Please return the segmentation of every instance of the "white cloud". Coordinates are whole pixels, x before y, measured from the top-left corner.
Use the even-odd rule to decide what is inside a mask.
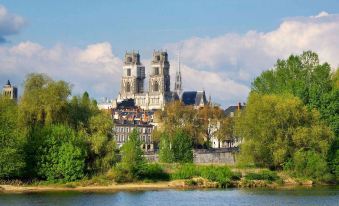
[[[327,61],[334,67],[339,66],[339,15],[322,12],[317,15],[308,17],[287,18],[274,30],[266,33],[255,31],[249,31],[245,34],[229,33],[213,38],[209,37],[203,38],[195,37],[165,46],[168,50],[171,57],[175,57],[178,47],[182,46],[181,53],[183,81],[184,90],[198,90],[205,89],[208,95],[211,94],[213,100],[225,106],[239,102],[245,101],[250,87],[250,82],[264,70],[272,67],[278,58],[285,58],[292,53],[298,54],[305,50],[312,50],[318,53],[322,61]],[[31,72],[42,72],[50,75],[57,79],[63,79],[73,83],[75,94],[87,91],[95,97],[116,97],[120,87],[122,60],[113,54],[111,44],[107,42],[88,45],[84,48],[66,46],[59,43],[51,48],[47,48],[40,44],[28,41],[11,46],[0,45],[0,81],[5,83],[8,78],[19,84],[23,81],[25,75]],[[174,76],[177,62],[171,60],[172,89],[174,84]],[[149,70],[149,57],[142,55],[142,61],[146,66],[146,74]],[[147,85],[147,78],[144,85]]]
[[[333,68],[339,66],[339,60],[338,56],[339,50],[339,15],[322,12],[315,16],[287,18],[281,23],[277,29],[266,33],[255,31],[249,31],[245,34],[229,33],[216,37],[205,37],[203,38],[195,37],[179,42],[167,45],[170,51],[176,53],[181,46],[181,57],[183,62],[194,71],[203,77],[198,81],[190,80],[184,83],[186,86],[191,88],[198,87],[208,80],[213,87],[206,86],[208,92],[212,93],[216,100],[225,104],[234,104],[239,101],[245,101],[247,94],[245,88],[249,89],[251,81],[264,70],[271,68],[278,58],[285,58],[292,54],[299,54],[306,50],[311,50],[318,53],[321,61],[330,63]],[[224,82],[224,84],[218,84],[217,82]],[[214,75],[207,75],[207,72]],[[222,86],[222,89],[216,86]],[[234,91],[230,94],[228,91]]]
[[[7,11],[7,10],[4,6],[0,5],[0,41],[5,41],[5,36],[12,35],[18,33],[22,28],[25,24],[25,22],[24,18],[15,14],[13,14]]]
[[[111,45],[106,42],[89,45],[85,48],[73,48],[62,45],[57,45],[51,48],[46,48],[36,43],[30,42],[23,42],[19,44],[11,47],[5,46],[0,47],[0,75],[0,81],[5,82],[7,77],[17,84],[22,82],[26,74],[34,72],[45,73],[56,79],[62,79],[72,83],[74,88],[73,89],[75,94],[79,94],[85,91],[89,91],[91,95],[96,97],[107,96],[113,97],[117,92],[120,82],[121,71],[122,63],[120,59],[113,55]]]

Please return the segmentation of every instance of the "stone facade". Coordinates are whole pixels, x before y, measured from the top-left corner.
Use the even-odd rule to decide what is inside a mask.
[[[114,128],[115,136],[115,140],[119,148],[120,147],[128,140],[128,138],[129,134],[135,129],[138,131],[139,135],[139,139],[142,143],[142,149],[146,152],[155,150],[154,149],[154,147],[152,138],[151,134],[152,134],[154,128],[153,125],[147,124],[142,124],[122,123],[124,124],[117,123]]]
[[[195,150],[193,152],[193,162],[197,164],[221,164],[234,165],[236,162],[235,154],[236,155],[238,151],[238,148],[221,148],[223,149]],[[159,160],[158,154],[155,152],[149,152],[144,155],[147,160],[151,162],[158,162]]]

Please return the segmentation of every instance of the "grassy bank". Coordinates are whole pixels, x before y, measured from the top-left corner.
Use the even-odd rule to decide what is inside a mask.
[[[240,168],[224,166],[184,164],[152,164],[147,167],[149,171],[144,171],[140,180],[130,182],[128,181],[124,182],[120,180],[116,182],[117,174],[112,170],[105,174],[79,180],[72,182],[67,182],[31,181],[10,180],[10,181],[0,180],[0,192],[28,192],[51,191],[66,191],[70,190],[81,191],[93,191],[110,190],[114,191],[129,190],[151,190],[158,189],[213,188],[223,188],[236,187],[240,188],[247,187],[266,187],[275,188],[289,186],[297,186],[302,185],[311,186],[315,184],[325,184],[323,183],[301,178],[294,178],[285,172],[277,172],[259,168]]]

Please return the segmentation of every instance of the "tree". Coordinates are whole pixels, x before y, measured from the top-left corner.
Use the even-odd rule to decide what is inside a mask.
[[[88,151],[87,162],[88,170],[92,173],[103,173],[111,169],[113,165],[117,162],[117,157],[115,152],[116,148],[116,145],[112,134],[113,122],[110,116],[104,112],[100,112],[93,116],[89,120],[89,124],[88,133],[84,134],[84,136],[88,146]]]
[[[25,164],[23,153],[23,146],[25,142],[23,133],[20,129],[18,125],[18,109],[16,103],[8,98],[0,95],[0,178],[17,178],[22,175]]]
[[[221,122],[223,121],[225,117],[224,112],[220,107],[210,104],[209,104],[201,108],[197,111],[198,113],[199,125],[199,135],[201,138],[201,139],[205,141],[205,146],[207,145],[208,148],[210,141],[209,137],[213,134],[209,133],[212,131],[209,128],[211,123]]]
[[[174,137],[174,133],[179,129],[185,130],[185,131],[192,140],[194,147],[201,147],[209,141],[208,126],[210,119],[221,119],[224,115],[222,110],[219,107],[208,105],[198,110],[195,109],[191,106],[187,106],[183,105],[180,101],[175,101],[165,106],[164,110],[155,114],[160,121],[162,130],[170,134],[169,137],[170,138]]]
[[[175,162],[174,161],[174,154],[172,150],[172,144],[169,137],[167,133],[161,133],[160,142],[159,158],[160,162],[169,163]]]
[[[193,162],[193,146],[192,141],[188,134],[188,133],[183,130],[177,130],[175,133],[175,134],[172,145],[172,149],[174,156],[174,160],[175,162],[184,163],[189,163]]]
[[[189,136],[189,135],[185,130],[181,129],[177,129],[173,134],[169,134],[165,132],[161,132],[160,145],[159,158],[161,162],[172,163],[170,162],[183,163],[189,163],[193,162],[193,145],[192,140]]]
[[[320,64],[318,54],[308,51],[298,56],[291,55],[287,60],[278,60],[274,68],[271,70],[263,72],[252,84],[252,91],[262,94],[275,94],[282,95],[288,93],[300,98],[309,110],[316,109],[320,112],[320,118],[330,126],[335,135],[335,139],[331,141],[327,159],[333,174],[337,174],[337,168],[339,168],[337,155],[339,152],[339,105],[338,101],[339,95],[339,75],[338,68],[331,73],[330,65],[326,63]]]
[[[55,123],[65,123],[67,116],[66,110],[67,106],[67,99],[71,92],[69,84],[63,81],[54,81],[49,77],[43,74],[29,74],[26,79],[24,86],[24,92],[21,99],[19,103],[19,110],[20,120],[23,125],[27,127],[36,124],[42,124],[40,125]]]
[[[252,92],[249,97],[246,109],[241,116],[236,122],[236,131],[239,136],[244,138],[244,142],[241,146],[241,159],[252,162],[258,165],[273,168],[281,168],[293,157],[295,152],[301,150],[312,150],[318,153],[321,157],[325,158],[331,142],[333,138],[333,134],[329,128],[320,121],[319,113],[315,110],[309,111],[298,98],[290,95],[262,95]]]
[[[48,125],[42,128],[36,128],[36,132],[32,134],[37,141],[34,141],[40,143],[37,149],[35,154],[35,158],[37,162],[36,167],[36,171],[40,178],[45,178],[50,181],[55,181],[59,180],[66,181],[73,181],[84,177],[85,167],[85,163],[86,151],[83,142],[75,133],[72,129],[66,126],[60,125]]]
[[[232,142],[234,139],[234,121],[232,117],[226,117],[224,118],[219,120],[220,124],[220,128],[216,131],[216,134],[215,134],[220,144],[220,141],[227,141]],[[220,148],[220,145],[219,146]]]
[[[121,157],[122,155],[121,161],[118,166],[119,169],[122,170],[126,171],[129,180],[134,180],[139,178],[144,166],[145,162],[145,160],[143,156],[143,152],[141,148],[141,144],[137,130],[134,129],[129,136],[127,142],[124,143],[121,149]]]

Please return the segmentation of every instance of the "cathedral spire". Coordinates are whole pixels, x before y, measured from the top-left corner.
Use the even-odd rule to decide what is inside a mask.
[[[175,86],[174,90],[180,98],[182,91],[182,85],[181,70],[180,65],[181,67],[180,63],[181,65],[180,58],[180,51],[179,49],[178,58],[178,65],[175,78]]]

